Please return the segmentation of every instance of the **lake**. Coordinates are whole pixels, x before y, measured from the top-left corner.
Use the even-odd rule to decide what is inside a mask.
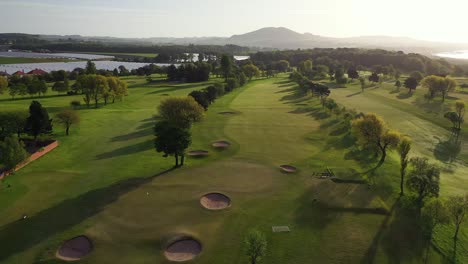
[[[68,58],[73,59],[96,60],[110,60],[115,58],[114,56],[102,55],[91,54],[71,53],[42,53],[30,52],[14,51],[10,51],[8,52],[0,52],[0,57],[10,57],[33,58]]]
[[[41,69],[47,72],[60,70],[71,71],[77,68],[85,68],[87,63],[86,61],[78,61],[74,62],[62,62],[40,63],[11,64],[0,65],[0,72],[7,72],[8,74],[12,74],[18,71],[28,72],[35,69]],[[122,65],[129,70],[136,69],[151,64],[149,63],[121,62],[117,61],[93,61],[95,64],[97,69],[110,70],[112,71]],[[170,64],[155,63],[155,65],[161,66],[169,66]]]
[[[463,50],[459,51],[445,52],[435,54],[436,56],[445,58],[460,59],[468,59],[468,50]]]

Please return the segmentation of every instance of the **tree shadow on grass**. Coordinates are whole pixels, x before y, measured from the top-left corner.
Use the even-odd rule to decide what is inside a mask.
[[[440,161],[444,162],[448,162],[450,163],[456,160],[460,153],[461,153],[462,147],[461,141],[459,140],[457,135],[451,135],[449,139],[445,141],[443,141],[439,139],[439,143],[435,146],[434,151],[434,156]]]
[[[193,88],[202,86],[202,84],[198,83],[190,83],[192,84],[179,85],[167,86],[157,87],[158,89],[154,91],[146,93],[147,95],[154,94],[161,94],[169,92],[179,91],[193,89]],[[205,85],[206,87],[210,85],[210,83],[206,83]]]
[[[349,97],[347,98],[352,97],[358,95],[362,93],[362,91],[357,92],[352,94],[350,94],[345,97]]]
[[[153,131],[152,126],[154,125],[149,123],[148,127],[144,128],[134,132],[124,135],[113,137],[111,140],[111,142],[122,141],[126,141],[143,137],[147,136],[152,135]],[[144,125],[146,126],[146,124],[144,124],[140,126],[140,127]]]
[[[137,144],[135,144],[116,149],[112,151],[96,155],[96,159],[99,160],[113,158],[118,156],[122,156],[129,155],[153,149],[154,147],[153,140],[150,139]]]
[[[97,214],[103,210],[106,206],[118,200],[120,196],[133,190],[149,182],[155,178],[174,170],[170,169],[150,177],[144,178],[135,178],[121,181],[109,186],[99,189],[90,191],[77,197],[66,200],[50,208],[44,210],[24,220],[19,220],[0,227],[0,241],[2,241],[2,249],[0,252],[0,261],[4,260],[11,256],[35,246],[45,240],[70,228],[79,224],[84,220]]]
[[[396,97],[399,99],[407,99],[412,97],[413,95],[413,93],[399,93]]]

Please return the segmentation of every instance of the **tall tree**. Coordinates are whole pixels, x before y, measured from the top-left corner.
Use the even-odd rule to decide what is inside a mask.
[[[465,109],[465,102],[463,101],[457,101],[455,104],[456,114],[457,112],[458,118],[458,122],[457,126],[458,130],[461,130],[461,126],[464,121]]]
[[[406,171],[409,161],[409,156],[408,156],[411,149],[411,144],[412,146],[411,140],[407,137],[402,137],[402,138],[397,148],[398,153],[400,157],[400,196],[404,195],[404,185],[406,173]]]
[[[419,83],[416,78],[412,77],[408,77],[404,82],[404,84],[405,88],[409,89],[409,93],[412,93],[413,90],[416,89],[419,84]]]
[[[169,98],[162,101],[158,108],[160,116],[165,120],[176,125],[176,126],[187,129],[191,127],[192,123],[199,121],[203,118],[204,111],[203,107],[198,104],[193,97],[189,96],[185,97],[179,97]]]
[[[244,240],[244,247],[245,253],[249,259],[250,263],[251,264],[256,264],[265,256],[267,248],[267,241],[264,235],[264,234],[257,230],[251,230],[249,232]]]
[[[258,67],[252,64],[247,64],[242,67],[242,69],[244,73],[249,79],[250,81],[253,77],[257,77],[260,76],[260,71]]]
[[[434,164],[430,164],[427,158],[416,157],[411,159],[411,163],[413,168],[410,172],[409,177],[407,181],[407,186],[409,190],[415,192],[417,196],[417,203],[420,209],[423,205],[424,199],[428,197],[438,197],[440,189],[440,169]]]
[[[220,65],[223,76],[225,80],[226,82],[233,69],[233,66],[232,57],[228,55],[222,55],[221,61],[221,65]]]
[[[8,87],[8,81],[6,77],[0,76],[0,94],[2,94],[7,91]]]
[[[163,152],[165,157],[170,156],[174,156],[175,160],[175,166],[178,167],[179,165],[179,157],[181,157],[181,161],[180,165],[183,166],[184,164],[185,151],[191,143],[191,135],[189,129],[180,127],[166,120],[164,120],[156,123],[154,130],[156,138],[154,142],[155,146],[157,152]]]
[[[464,195],[466,196],[453,196],[448,199],[447,204],[447,208],[448,208],[451,219],[455,226],[455,232],[453,238],[456,241],[458,238],[460,227],[463,222],[465,218],[465,216],[468,211],[468,195]]]
[[[37,101],[32,101],[32,102],[29,108],[29,116],[26,122],[25,131],[29,134],[33,136],[35,141],[40,134],[48,134],[52,133],[52,119],[50,119],[47,110]]]
[[[87,63],[85,70],[85,73],[88,74],[96,74],[97,72],[96,66],[95,65],[92,61],[88,60]]]
[[[352,126],[352,130],[358,141],[362,146],[367,147],[378,148],[381,153],[381,158],[378,164],[383,164],[386,158],[388,149],[397,147],[400,141],[400,135],[397,131],[393,131],[388,129],[386,124],[382,118],[374,114],[367,114],[353,121]]]
[[[58,113],[56,116],[59,122],[63,124],[65,127],[67,137],[69,134],[69,130],[71,126],[71,125],[76,124],[80,122],[80,118],[78,112],[74,110],[69,109],[65,109]]]
[[[4,141],[0,143],[0,162],[9,170],[13,169],[22,162],[26,160],[29,155],[25,149],[23,143],[15,136],[9,136],[4,139]]]

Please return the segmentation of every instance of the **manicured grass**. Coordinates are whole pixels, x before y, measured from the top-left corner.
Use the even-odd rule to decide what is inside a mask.
[[[30,63],[36,63],[55,62],[64,62],[73,61],[71,60],[67,59],[63,59],[43,58],[31,58],[11,57],[0,57],[0,64],[11,64]]]
[[[341,120],[323,111],[317,99],[298,95],[296,86],[283,77],[255,81],[219,99],[209,108],[203,121],[194,125],[192,149],[207,149],[211,156],[201,159],[188,158],[186,167],[164,173],[173,165],[173,158],[164,158],[153,150],[152,117],[165,94],[181,96],[209,84],[147,84],[143,78],[127,77],[131,93],[124,101],[97,109],[81,109],[82,122],[79,127],[72,127],[70,137],[64,137],[63,129],[56,126],[56,134],[62,145],[58,148],[6,180],[13,187],[0,189],[0,214],[0,241],[7,241],[0,252],[0,263],[62,263],[54,259],[55,250],[63,240],[82,234],[88,235],[94,241],[94,252],[79,263],[168,263],[161,254],[165,244],[174,234],[186,233],[196,237],[203,243],[203,253],[191,263],[247,263],[241,247],[244,235],[250,228],[258,228],[267,235],[268,251],[263,263],[275,264],[294,263],[420,263],[425,253],[425,244],[415,223],[416,219],[395,203],[398,183],[398,159],[392,154],[381,168],[374,168],[377,160],[358,151],[353,145],[353,140],[341,127]],[[214,212],[203,209],[198,200],[203,194],[214,191],[224,193],[232,198],[232,206],[227,210]],[[312,177],[312,172],[322,172],[327,167],[332,168],[340,178],[352,179],[371,176],[377,184],[372,188],[357,184],[340,184]],[[80,96],[38,99],[53,113]],[[0,103],[8,109],[27,108],[30,99],[11,101],[5,100]],[[233,145],[223,152],[211,149],[210,142],[221,139],[229,140]],[[284,174],[277,167],[282,164],[290,164],[300,168],[297,174]],[[288,225],[292,233],[271,233],[271,226]],[[441,263],[443,256],[431,249],[429,263]],[[219,115],[224,111],[238,111],[238,115]],[[17,221],[24,212],[30,216],[27,220]],[[466,255],[464,247],[459,247],[460,256]],[[361,102],[369,103],[375,99],[371,98]]]

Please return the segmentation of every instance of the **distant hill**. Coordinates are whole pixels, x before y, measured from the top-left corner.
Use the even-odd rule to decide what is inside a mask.
[[[443,51],[468,50],[468,44],[445,43],[437,42],[423,41],[405,37],[373,36],[365,36],[346,38],[337,38],[327,37],[306,33],[302,34],[283,27],[268,27],[247,33],[228,37],[195,37],[177,38],[163,37],[141,38],[89,37],[75,35],[60,36],[58,35],[34,35],[5,33],[0,35],[0,44],[4,44],[9,43],[15,43],[10,39],[15,38],[27,39],[32,42],[51,41],[51,42],[86,41],[107,43],[145,45],[187,45],[191,44],[200,45],[223,45],[232,44],[240,46],[261,48],[265,49],[330,48],[344,47],[357,48],[378,48],[392,50],[399,50],[407,52],[421,53],[427,55]]]

